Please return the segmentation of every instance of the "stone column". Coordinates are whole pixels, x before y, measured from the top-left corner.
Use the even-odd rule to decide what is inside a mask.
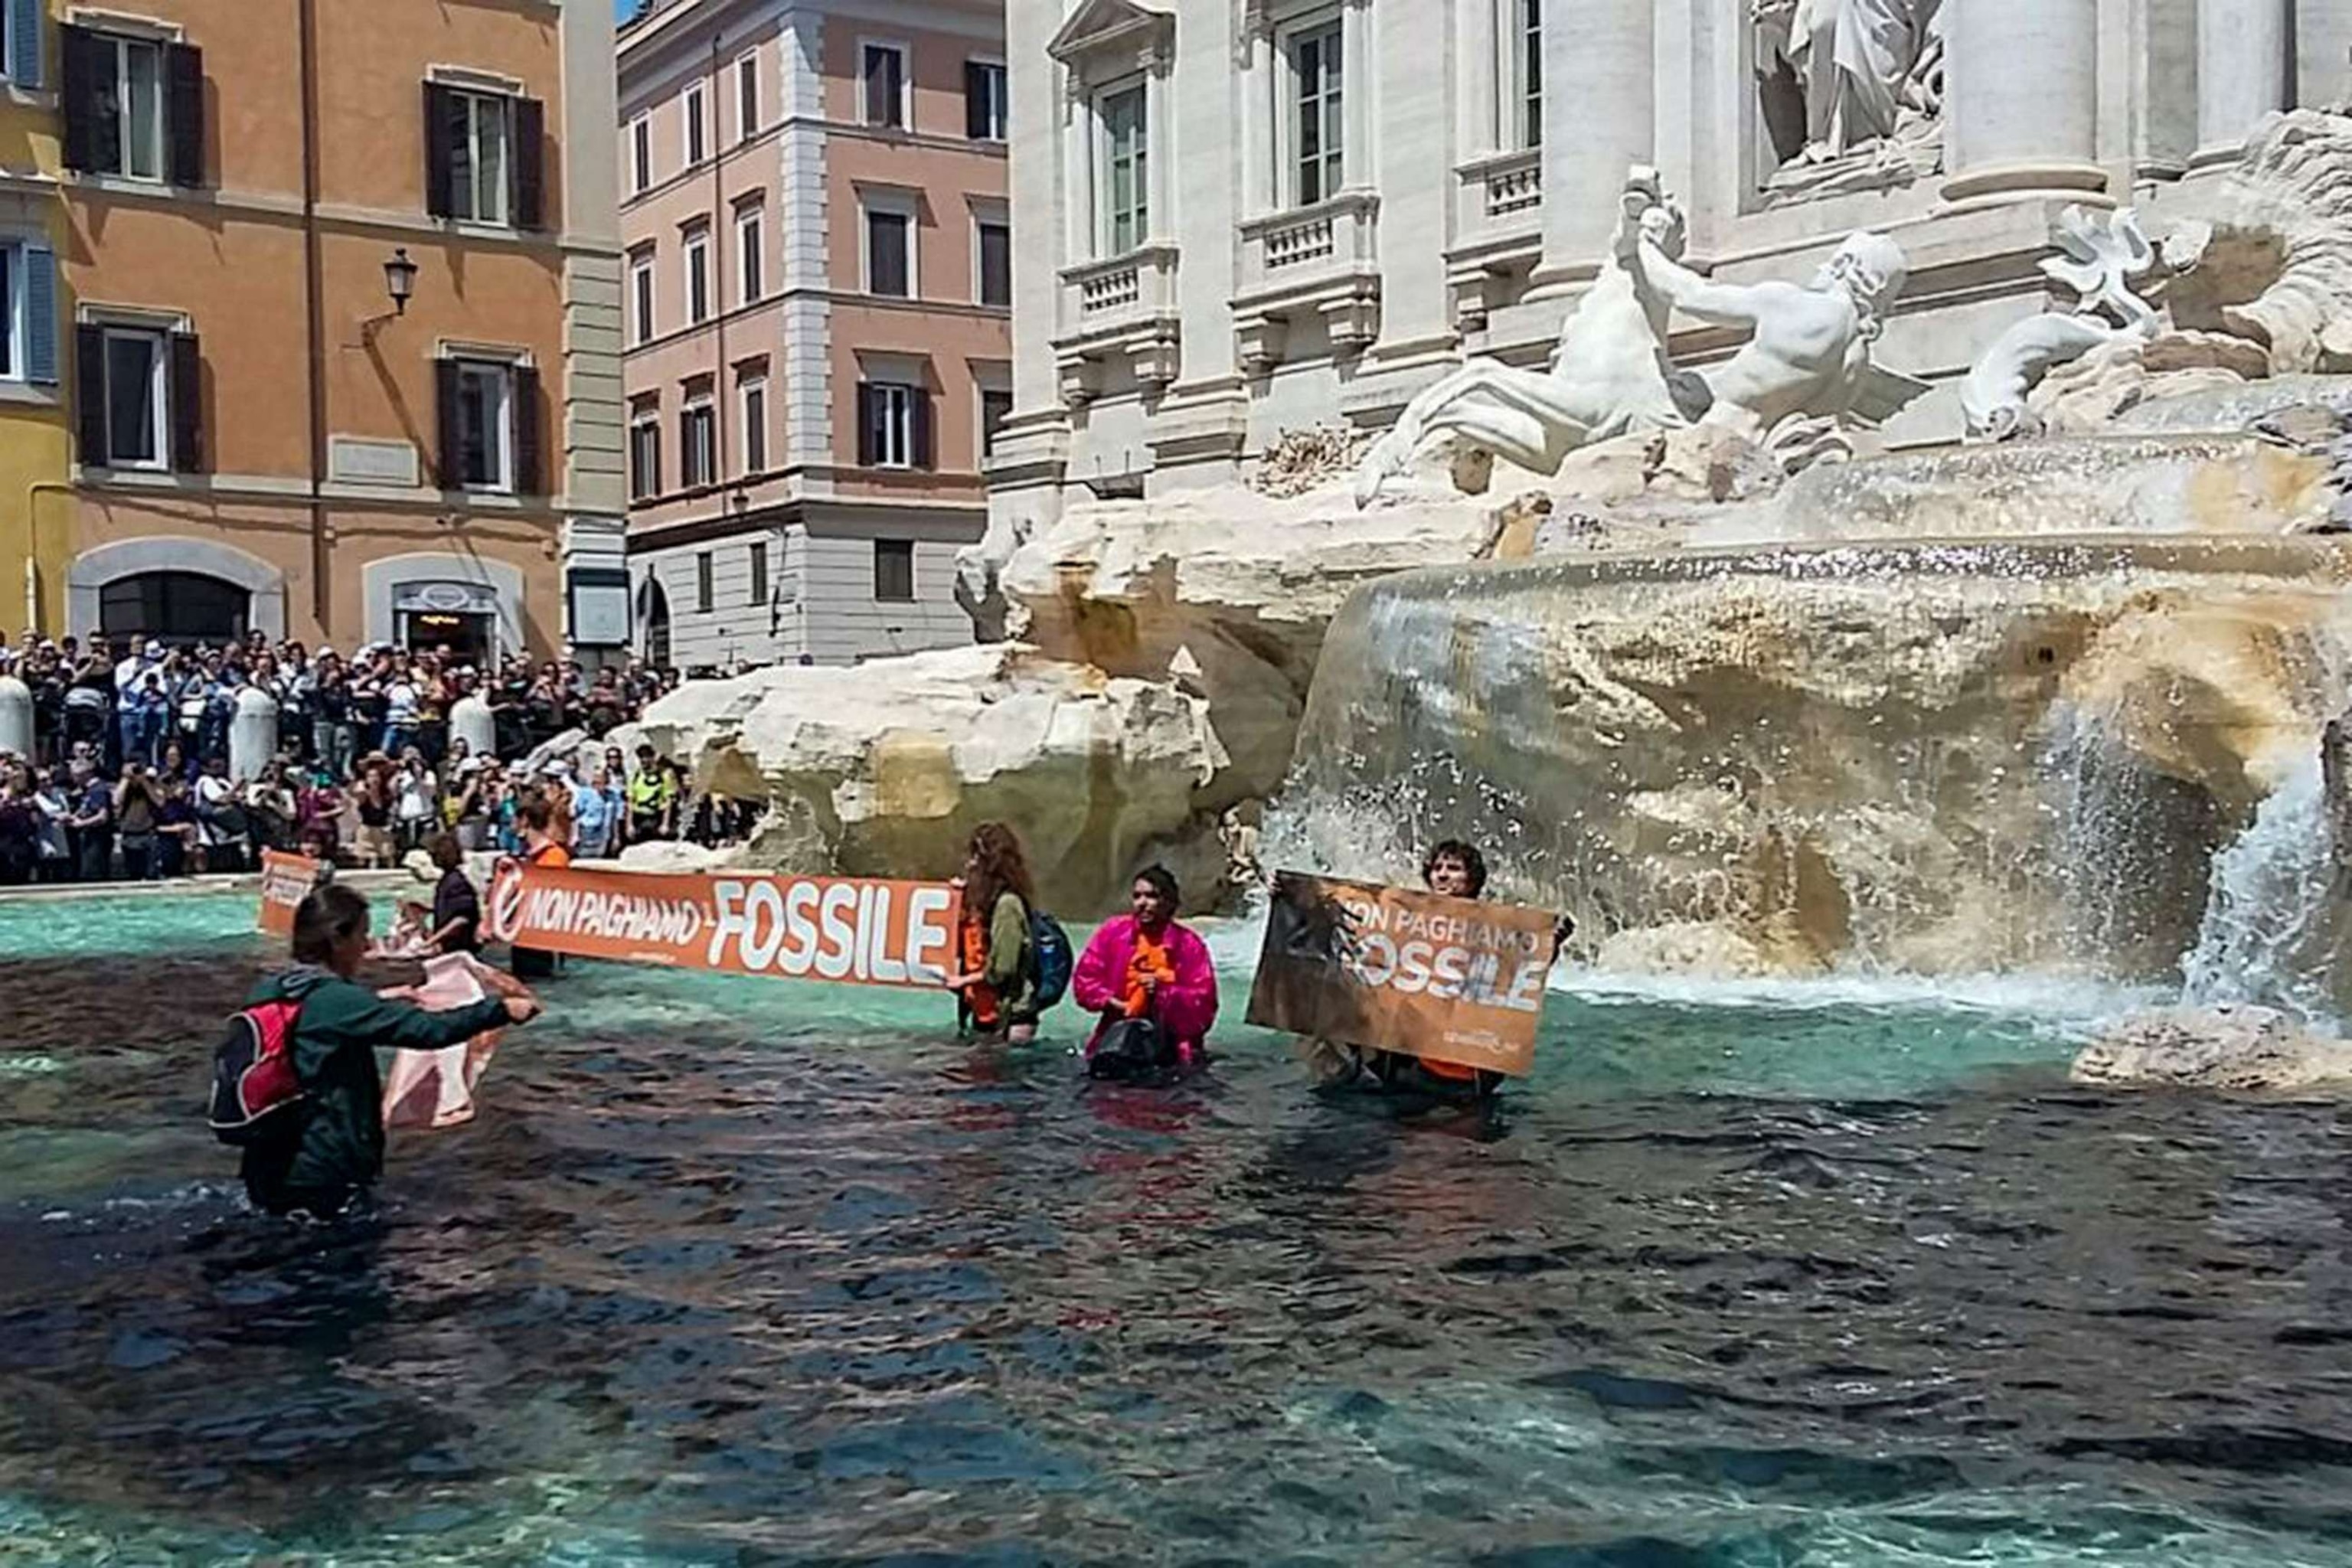
[[[1620,193],[1630,164],[1654,163],[1655,143],[1654,0],[1588,0],[1580,5],[1547,10],[1542,36],[1544,78],[1542,199],[1544,244],[1528,300],[1552,298],[1570,292],[1595,274],[1614,227]]]
[[[2192,168],[2231,163],[2238,157],[2252,129],[2264,115],[2284,109],[2294,99],[2290,81],[2294,28],[2294,0],[2198,0],[2198,146]]]
[[[2294,102],[2299,107],[2315,109],[2352,102],[2352,9],[2338,0],[2297,0],[2294,48],[2298,81]]]
[[[1179,157],[1178,145],[1184,134],[1171,115],[1168,77],[1169,63],[1155,51],[1147,53],[1142,61],[1147,134],[1147,225],[1143,239],[1172,238],[1177,232],[1171,199],[1175,183],[1170,171]]]
[[[2098,163],[2098,0],[1966,0],[1945,7],[1948,30],[1946,117],[1947,178],[1943,195],[1952,204],[2047,198],[2074,200],[2106,193],[2107,177]]]

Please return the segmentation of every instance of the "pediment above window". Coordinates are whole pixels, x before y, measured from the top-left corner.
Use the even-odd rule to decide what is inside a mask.
[[[1113,55],[1131,55],[1150,62],[1164,58],[1172,42],[1173,15],[1135,4],[1130,0],[1087,0],[1066,22],[1047,46],[1047,55],[1068,67]]]

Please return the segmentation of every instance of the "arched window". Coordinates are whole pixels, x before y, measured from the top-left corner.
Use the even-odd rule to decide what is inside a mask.
[[[100,628],[112,640],[152,637],[173,643],[222,643],[245,637],[249,622],[251,595],[247,589],[216,577],[196,573],[163,571],[132,574],[104,584],[100,592]]]
[[[636,604],[636,619],[642,634],[641,655],[647,663],[658,668],[667,667],[670,664],[671,635],[670,614],[666,593],[657,577],[649,574],[641,584]]]

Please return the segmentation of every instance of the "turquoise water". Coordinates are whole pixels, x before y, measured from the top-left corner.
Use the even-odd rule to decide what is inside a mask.
[[[1971,996],[1871,982],[1669,992],[1580,978],[1551,1001],[1538,1071],[1493,1116],[1308,1090],[1281,1040],[1234,1028],[1211,1075],[1169,1091],[1088,1088],[1060,1042],[1013,1053],[957,1043],[936,997],[586,965],[550,988],[551,1015],[500,1053],[473,1126],[396,1139],[376,1221],[302,1230],[244,1213],[229,1157],[196,1124],[204,1054],[221,1015],[268,960],[240,897],[0,905],[0,1563],[740,1563],[2256,1564],[2352,1563],[2352,1270],[2345,1255],[2347,1129],[2331,1108],[2085,1094],[2063,1079],[2074,1041],[2113,996],[1990,983]]]

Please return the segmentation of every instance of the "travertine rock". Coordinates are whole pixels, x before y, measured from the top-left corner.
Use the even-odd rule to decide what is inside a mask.
[[[658,748],[688,763],[698,786],[772,803],[745,858],[750,865],[860,875],[943,879],[960,872],[970,831],[984,819],[1013,822],[1027,840],[1044,901],[1071,917],[1089,917],[1118,903],[1134,869],[1154,858],[1170,858],[1197,903],[1219,897],[1221,807],[1205,804],[1204,790],[1226,770],[1226,756],[1209,723],[1206,702],[1165,684],[1116,677],[1018,645],[1000,644],[908,656],[852,667],[778,667],[728,680],[692,682],[650,707],[638,728]]]
[[[2238,1005],[2209,1008],[2168,1008],[2135,1014],[2120,1021],[2078,1055],[2070,1072],[2075,1082],[2105,1086],[2192,1088],[2232,1091],[2267,1091],[2319,1089],[2352,1091],[2352,1044],[2311,1031],[2280,1011],[2262,1006]]]
[[[1344,491],[1328,488],[1286,500],[1231,488],[1174,493],[1145,502],[1097,503],[1071,508],[1057,526],[1021,546],[1000,571],[1010,633],[1052,658],[1094,666],[1112,676],[1157,682],[1176,679],[1206,700],[1210,720],[1227,759],[1205,798],[1216,810],[1272,794],[1288,768],[1297,725],[1331,617],[1357,585],[1398,571],[1486,558],[1515,535],[1516,506],[1458,498],[1405,497],[1359,513]]]
[[[1609,955],[1619,933],[1672,930],[1616,943],[1624,962],[1748,961],[1787,974],[1852,964],[1938,973],[2090,965],[2115,974],[2175,975],[2207,909],[2211,862],[2342,705],[2352,605],[2340,588],[2352,555],[2327,540],[2175,540],[2011,541],[1624,554],[1397,577],[1363,591],[1332,626],[1299,737],[1297,769],[1268,831],[1285,863],[1384,879],[1410,878],[1417,848],[1457,834],[1488,846],[1504,895],[1573,912],[1583,952]]]

